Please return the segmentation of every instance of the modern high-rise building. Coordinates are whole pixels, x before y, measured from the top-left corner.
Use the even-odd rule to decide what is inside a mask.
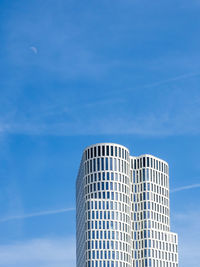
[[[177,247],[178,241],[177,234],[170,232],[170,225],[169,190],[169,170],[167,162],[151,155],[130,156],[128,149],[121,145],[110,143],[100,143],[88,147],[84,150],[77,179],[76,188],[76,220],[77,260],[76,267],[178,267],[178,254]]]

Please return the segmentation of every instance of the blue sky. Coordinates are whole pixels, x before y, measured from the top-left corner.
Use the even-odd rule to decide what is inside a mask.
[[[179,234],[180,267],[199,267],[200,233],[199,225],[200,215],[200,166],[199,162],[200,138],[200,18],[200,0],[187,1],[107,0],[96,1],[50,0],[9,1],[1,0],[0,5],[0,266],[7,267],[67,267],[75,267],[75,181],[82,152],[86,145],[99,142],[113,142],[122,144],[128,147],[133,155],[149,153],[167,160],[170,166],[171,208],[171,229]]]

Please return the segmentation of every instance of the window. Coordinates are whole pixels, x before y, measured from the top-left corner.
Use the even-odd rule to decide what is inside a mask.
[[[109,146],[106,146],[106,155],[109,156]]]
[[[106,158],[106,170],[108,170],[108,158]]]
[[[102,146],[102,156],[105,156],[105,146]]]
[[[144,182],[146,177],[145,176],[145,169],[143,169],[143,180]]]
[[[117,157],[117,147],[115,147],[115,157]]]
[[[101,158],[101,170],[104,170],[104,158]]]
[[[147,157],[147,167],[149,167],[149,157]]]
[[[122,147],[122,157],[124,160],[124,149]]]
[[[114,158],[114,170],[117,171],[117,165],[116,158]]]
[[[101,148],[102,147],[98,146],[98,156],[101,156]]]
[[[100,158],[97,158],[97,171],[100,171]]]
[[[96,147],[94,147],[94,157],[96,157]]]
[[[143,157],[143,167],[146,167],[145,161],[145,157]]]
[[[113,170],[113,166],[112,162],[114,162],[112,160],[114,159],[110,158],[110,170]]]
[[[111,146],[111,156],[113,156],[113,146]]]

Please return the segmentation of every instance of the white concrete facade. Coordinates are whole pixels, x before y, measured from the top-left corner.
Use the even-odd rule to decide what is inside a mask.
[[[150,155],[144,155],[137,157],[133,157],[129,155],[129,150],[125,147],[117,144],[109,143],[103,143],[90,146],[85,149],[82,158],[76,185],[76,200],[77,216],[76,220],[77,260],[77,267],[178,267],[177,234],[170,232],[169,187],[169,171],[167,162]]]

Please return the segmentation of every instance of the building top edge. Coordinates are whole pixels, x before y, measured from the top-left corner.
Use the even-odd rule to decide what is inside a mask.
[[[129,153],[130,155],[130,152],[128,148],[120,144],[110,142],[107,142],[103,143],[96,143],[88,146],[84,148],[83,152],[86,152],[84,151],[92,147],[100,145],[111,145],[120,147],[126,149]]]
[[[141,154],[143,155],[135,156],[130,155],[130,158],[134,158],[135,159],[143,157],[150,157],[160,161],[166,164],[167,166],[168,164],[168,162],[160,158],[150,154]]]

